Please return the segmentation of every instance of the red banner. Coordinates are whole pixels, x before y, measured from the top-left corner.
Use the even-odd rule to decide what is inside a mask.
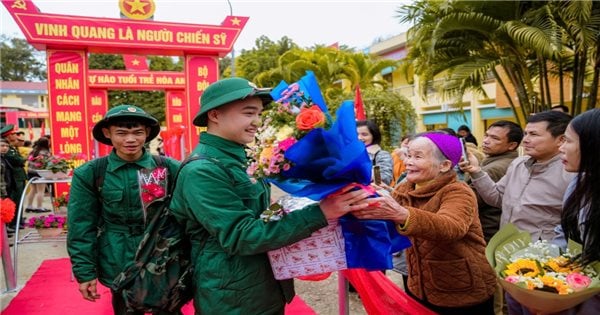
[[[88,130],[89,140],[93,145],[90,158],[103,156],[109,154],[111,150],[111,147],[96,141],[93,139],[92,130],[96,123],[102,119],[106,113],[108,108],[108,98],[106,90],[94,89],[90,89],[89,93],[88,112]]]
[[[186,56],[185,72],[188,110],[188,116],[189,118],[185,125],[188,126],[193,126],[192,121],[200,109],[200,98],[205,89],[212,83],[218,81],[218,63],[217,58],[205,56]],[[199,128],[188,128],[188,141],[187,148],[193,148],[197,144],[199,135]]]
[[[48,72],[50,124],[52,139],[52,146],[54,153],[62,153],[66,154],[77,153],[83,153],[89,156],[89,141],[86,117],[86,95],[87,89],[85,85],[87,66],[85,62],[85,52],[73,51],[48,51]]]
[[[163,141],[164,148],[166,155],[182,161],[190,152],[186,152],[182,156],[182,138],[184,139],[183,143],[186,143],[189,135],[184,132],[187,129],[195,129],[193,128],[186,128],[185,125],[190,119],[188,115],[184,91],[176,91],[166,90],[166,121],[167,129],[160,134]]]
[[[185,77],[182,72],[164,71],[133,71],[111,70],[89,70],[88,78],[89,88],[96,88],[114,89],[143,90],[172,89],[185,89]]]
[[[54,154],[68,155],[75,154],[83,154],[89,159],[90,151],[86,104],[87,97],[86,76],[87,68],[86,53],[82,51],[59,51],[47,50],[49,95],[48,100],[49,107],[52,150]],[[58,194],[68,189],[67,185],[61,184],[56,186]],[[80,158],[75,161],[76,168],[88,159]]]
[[[102,18],[49,14],[34,11],[35,6],[31,0],[2,0],[4,5],[22,30],[28,42],[42,51],[46,46],[64,49],[85,49],[90,47],[90,52],[131,53],[166,55],[195,54],[203,54],[212,53],[223,56],[230,52],[234,43],[248,20],[248,17],[234,16],[227,16],[220,26],[210,25],[176,23],[139,20]]]

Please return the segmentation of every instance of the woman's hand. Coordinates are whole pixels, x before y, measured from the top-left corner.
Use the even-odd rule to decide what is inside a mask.
[[[368,206],[360,209],[353,210],[352,214],[360,219],[371,219],[390,220],[398,224],[404,224],[408,215],[408,210],[402,206],[390,195],[384,195],[384,196],[368,199]]]
[[[327,219],[336,219],[344,215],[349,212],[366,208],[371,199],[366,200],[370,195],[370,193],[362,189],[351,191],[356,186],[350,185],[344,188],[337,193],[331,195],[324,199],[320,203],[320,208]]]

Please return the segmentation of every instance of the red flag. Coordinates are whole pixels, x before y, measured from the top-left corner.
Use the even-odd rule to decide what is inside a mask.
[[[45,120],[42,120],[41,126],[40,129],[41,129],[40,133],[40,137],[44,137],[45,135]]]
[[[355,107],[355,110],[356,120],[366,120],[366,115],[364,109],[364,105],[361,96],[360,92],[360,88],[357,84],[356,88],[355,99],[354,103]]]
[[[126,67],[127,70],[133,70],[148,71],[149,69],[147,61],[145,56],[133,55],[123,55],[124,63]]]
[[[34,137],[34,134],[32,125],[31,121],[28,121],[28,126],[29,140],[32,141],[33,141]]]

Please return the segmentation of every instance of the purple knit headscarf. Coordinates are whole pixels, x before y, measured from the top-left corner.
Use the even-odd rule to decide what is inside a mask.
[[[428,133],[421,135],[431,140],[439,149],[446,158],[452,162],[453,167],[458,164],[461,159],[462,155],[462,145],[460,141],[457,137],[450,135],[438,133]]]

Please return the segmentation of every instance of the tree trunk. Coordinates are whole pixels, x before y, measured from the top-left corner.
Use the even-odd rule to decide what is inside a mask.
[[[598,94],[598,88],[600,72],[600,38],[597,38],[596,45],[596,53],[595,51],[596,58],[594,66],[594,70],[592,84],[590,91],[590,94],[588,98],[588,109],[592,109],[596,107],[596,105]]]
[[[525,126],[523,125],[522,125],[520,117],[518,113],[515,105],[504,83],[495,68],[491,69],[495,78],[497,82],[500,86],[512,109],[514,114],[517,121],[517,124],[523,127]]]

